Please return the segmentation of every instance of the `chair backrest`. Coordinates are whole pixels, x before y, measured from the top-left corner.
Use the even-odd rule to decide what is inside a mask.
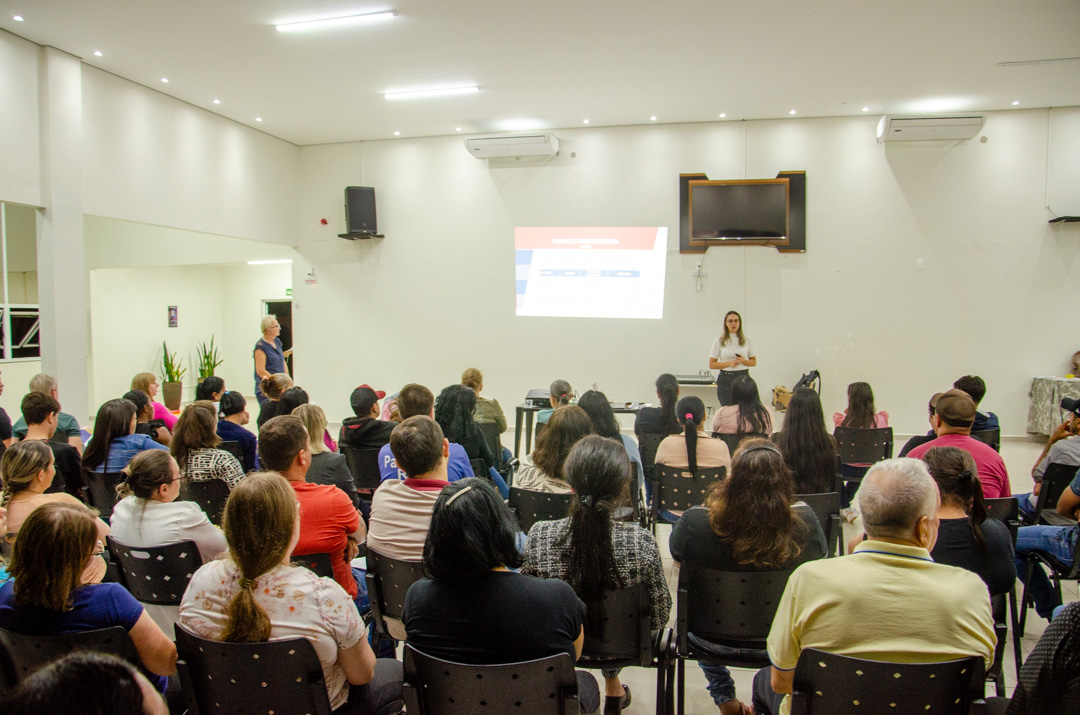
[[[707,493],[714,483],[723,479],[726,474],[726,467],[699,468],[696,474],[692,473],[686,468],[674,467],[659,464],[654,466],[654,487],[652,503],[654,513],[660,509],[677,510],[686,510],[694,506],[703,504]]]
[[[118,500],[115,488],[125,479],[124,473],[116,473],[85,471],[84,476],[88,488],[86,492],[87,501],[98,510],[100,516],[107,520],[111,515],[113,508]]]
[[[334,572],[330,554],[326,553],[315,553],[303,555],[293,554],[290,560],[292,565],[307,568],[319,577],[334,578]]]
[[[217,447],[228,452],[232,455],[243,465],[244,463],[244,454],[243,449],[239,442],[235,441],[222,441]]]
[[[368,595],[376,628],[381,636],[392,638],[400,638],[400,630],[395,625],[389,626],[386,619],[393,619],[399,622],[403,615],[405,597],[411,585],[423,577],[422,562],[411,562],[394,559],[380,554],[372,549],[368,549],[366,558]]]
[[[549,521],[562,519],[568,515],[573,494],[563,493],[540,492],[511,487],[509,493],[509,505],[511,510],[517,517],[521,530],[527,534],[533,524],[539,521]]]
[[[769,438],[768,434],[746,433],[729,434],[725,433],[713,432],[712,436],[725,442],[731,454],[735,452],[741,442],[747,439],[758,438]]]
[[[872,464],[885,459],[891,458],[893,453],[893,431],[891,427],[879,428],[861,428],[837,427],[834,432],[840,458],[842,464]]]
[[[600,631],[593,633],[587,626],[583,649],[579,665],[595,659],[636,660],[641,667],[648,667],[652,662],[652,649],[650,623],[651,614],[649,593],[646,584],[640,583],[629,588],[604,590],[602,600],[604,613]]]
[[[483,423],[476,423],[497,463],[497,468],[501,468],[503,464],[503,456],[499,430],[498,425],[492,422],[487,422]]]
[[[222,522],[223,512],[230,493],[230,487],[226,481],[219,479],[213,479],[193,481],[185,478],[181,482],[179,500],[196,502],[206,514],[211,523],[219,526]]]
[[[138,601],[148,604],[167,605],[179,605],[184,592],[193,574],[203,563],[196,544],[189,540],[170,545],[153,547],[135,547],[124,544],[108,536],[108,548],[123,570],[123,584]]]
[[[474,476],[491,481],[489,471],[483,459],[476,458],[478,459],[470,459],[470,465],[473,471]]]
[[[638,435],[638,440],[639,452],[641,456],[644,473],[646,480],[651,480],[653,473],[653,467],[655,463],[655,454],[660,444],[667,435],[653,433],[643,432]]]
[[[187,707],[192,715],[226,712],[285,712],[330,715],[331,710],[321,665],[310,641],[302,638],[258,643],[225,643],[199,638],[177,623],[176,630],[178,659],[177,666]]]
[[[494,665],[474,665],[451,662],[427,655],[406,642],[404,649],[404,696],[407,712],[411,715],[459,715],[463,713],[527,713],[531,715],[576,715],[580,712],[576,675],[571,657],[566,653],[526,662]]]
[[[994,518],[1004,523],[1009,529],[1015,549],[1019,525],[1019,508],[1017,497],[1011,496],[1002,498],[984,499],[984,503],[987,509],[989,518]]]
[[[347,464],[356,486],[357,490],[374,490],[378,488],[381,478],[379,469],[378,456],[380,449],[359,448],[343,445],[339,448],[345,456]]]
[[[1040,493],[1037,498],[1035,510],[1035,522],[1037,523],[1043,509],[1054,510],[1062,493],[1076,475],[1078,470],[1077,465],[1068,465],[1057,463],[1050,463],[1044,472]]]
[[[791,713],[795,715],[853,712],[852,704],[858,702],[857,712],[878,713],[901,712],[929,712],[939,714],[966,715],[972,703],[982,699],[984,672],[983,659],[977,656],[937,663],[885,663],[837,655],[813,649],[802,651],[795,671]]]
[[[142,668],[141,659],[127,631],[121,625],[108,628],[55,635],[31,635],[0,629],[0,658],[7,681],[12,684],[18,683],[42,667],[73,652],[86,651],[106,653],[118,656],[138,668]]]
[[[969,433],[971,437],[984,443],[990,446],[996,451],[1000,452],[1000,428],[986,430],[973,430]]]
[[[763,649],[777,608],[791,571],[724,571],[683,563],[680,569],[677,602],[677,630],[681,652],[685,652],[684,644],[687,633],[721,644],[734,647]]]
[[[842,535],[842,527],[839,513],[841,502],[839,492],[825,492],[827,493],[805,494],[796,495],[796,499],[805,502],[814,512],[817,517],[826,538],[827,550],[827,555],[832,556],[836,551],[836,544]]]

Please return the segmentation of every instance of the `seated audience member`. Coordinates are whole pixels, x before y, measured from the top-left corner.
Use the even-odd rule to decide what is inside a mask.
[[[566,380],[558,379],[550,384],[549,393],[550,391],[549,400],[551,407],[539,410],[536,415],[536,420],[537,424],[546,424],[556,409],[561,407],[570,405],[570,401],[573,395],[573,391],[571,386]]]
[[[341,447],[351,447],[359,449],[379,449],[389,442],[389,435],[398,423],[378,419],[379,415],[379,400],[385,397],[385,392],[375,390],[366,384],[355,388],[350,398],[350,404],[355,416],[344,420],[342,425],[338,442]]]
[[[910,438],[905,444],[901,450],[899,456],[903,457],[907,456],[911,450],[919,446],[936,439],[937,436],[933,428],[936,414],[936,403],[943,393],[935,393],[931,398],[928,405],[929,416],[928,418],[931,428],[926,435],[916,435]]]
[[[81,490],[85,485],[82,474],[81,463],[81,456],[75,448],[66,442],[56,442],[51,439],[57,428],[60,405],[55,399],[45,393],[30,392],[22,399],[21,410],[27,429],[23,441],[41,441],[48,445],[53,452],[58,479],[57,478],[47,492],[65,491],[77,497],[81,496]]]
[[[1053,463],[1080,467],[1080,413],[1080,399],[1064,398],[1061,402],[1061,407],[1069,413],[1068,418],[1056,428],[1049,438],[1047,444],[1034,465],[1032,475],[1035,485],[1033,492],[1017,495],[1020,510],[1030,518],[1034,518],[1034,511],[1044,475],[1048,466]]]
[[[1036,525],[1021,527],[1018,532],[1015,564],[1018,575],[1022,578],[1026,577],[1027,557],[1033,551],[1043,551],[1051,554],[1066,567],[1072,566],[1076,542],[1080,534],[1080,526],[1059,526]],[[1038,615],[1049,620],[1055,607],[1061,605],[1050,581],[1040,564],[1035,563],[1030,584],[1030,593]],[[1059,515],[1074,519],[1080,518],[1080,470],[1062,493],[1056,505],[1056,510]]]
[[[99,409],[94,424],[93,436],[83,454],[82,461],[83,468],[88,471],[114,473],[120,472],[137,453],[147,450],[167,450],[166,446],[161,445],[147,435],[134,433],[136,423],[135,404],[125,399],[116,399],[105,402]]]
[[[434,418],[434,409],[435,399],[433,393],[423,385],[411,383],[404,386],[397,396],[397,410],[402,422],[411,417],[420,415]],[[449,447],[449,456],[447,462],[447,478],[451,482],[474,475],[469,458],[465,450],[461,445],[450,442]],[[392,479],[406,480],[409,476],[397,466],[390,444],[386,443],[380,450],[378,457],[381,481]]]
[[[321,663],[331,708],[337,713],[375,713],[401,697],[401,663],[376,658],[368,643],[361,615],[345,600],[346,594],[337,582],[317,576],[308,569],[289,566],[310,504],[297,505],[297,494],[279,474],[263,472],[250,475],[231,493],[225,509],[224,528],[230,555],[202,566],[193,576],[180,605],[179,623],[201,638],[223,642],[248,643],[304,638],[310,641]],[[259,448],[265,450],[268,436],[276,452],[282,437],[282,420],[294,437],[304,430],[298,419],[287,415],[269,421]],[[263,453],[263,463],[274,463],[272,456]],[[306,431],[302,440],[306,451]],[[318,487],[336,492],[332,487]]]
[[[227,391],[221,398],[219,405],[220,417],[217,423],[216,432],[222,441],[228,441],[237,442],[241,447],[243,454],[242,466],[245,473],[258,470],[259,466],[257,452],[257,438],[253,433],[242,426],[250,423],[250,415],[246,408],[246,400],[240,392],[234,391]]]
[[[265,399],[260,402],[260,411],[256,421],[257,425],[260,429],[268,420],[279,415],[279,400],[285,391],[294,386],[292,379],[287,373],[275,373],[262,379],[260,386],[260,392]]]
[[[571,505],[570,517],[556,521],[542,521],[532,525],[524,550],[523,574],[568,582],[587,607],[585,630],[599,634],[604,618],[602,596],[606,589],[627,588],[643,583],[648,586],[650,601],[650,630],[655,631],[667,625],[671,602],[657,545],[651,533],[642,529],[635,523],[613,521],[612,514],[625,499],[631,484],[631,467],[625,449],[618,440],[592,435],[577,441],[566,461],[565,475],[579,499]],[[602,671],[605,682],[605,713],[617,713],[630,704],[630,689],[619,680],[620,668],[607,668]]]
[[[476,396],[476,406],[473,419],[479,424],[490,423],[496,425],[500,434],[505,433],[508,427],[507,421],[503,409],[496,400],[483,398],[480,394],[483,388],[483,374],[476,368],[468,368],[462,374],[461,384],[472,389]]]
[[[986,386],[984,381],[980,376],[967,375],[954,382],[953,387],[965,392],[971,397],[977,409],[986,393]],[[977,411],[972,430],[977,431],[1000,429],[997,416],[991,412],[984,413]]]
[[[212,561],[228,549],[221,531],[211,523],[201,507],[195,502],[178,500],[181,478],[177,462],[167,453],[155,450],[137,454],[123,471],[125,479],[118,488],[118,494],[121,498],[114,507],[110,520],[111,536],[124,545],[135,547],[154,547],[174,544],[189,540],[195,542],[204,563]]]
[[[224,380],[220,377],[216,376],[210,376],[203,379],[197,384],[195,394],[195,399],[199,401],[207,401],[215,403],[219,402],[223,394],[226,392]]]
[[[482,461],[487,471],[487,477],[493,481],[503,498],[509,498],[509,489],[501,475],[496,470],[496,459],[473,418],[476,396],[471,389],[463,385],[452,385],[445,388],[436,399],[435,404],[434,418],[439,424],[448,440],[463,447],[469,459]]]
[[[578,404],[588,415],[595,434],[618,441],[623,445],[635,473],[637,489],[642,489],[644,485],[644,476],[641,456],[636,442],[631,436],[622,434],[621,430],[607,397],[602,392],[591,390],[586,392],[580,397]]]
[[[884,411],[876,411],[873,393],[870,385],[865,382],[855,382],[849,384],[847,389],[848,405],[844,412],[837,412],[833,414],[834,426],[865,429],[870,428],[883,428],[888,427],[889,414]]]
[[[391,479],[382,483],[372,498],[367,541],[368,548],[390,558],[406,561],[421,561],[433,507],[441,491],[447,484],[447,468],[450,446],[438,424],[431,417],[418,415],[407,418],[392,431],[390,443],[398,468],[405,471],[406,480]]]
[[[768,436],[772,433],[773,421],[771,411],[761,402],[756,383],[749,375],[742,375],[736,379],[732,387],[732,404],[720,407],[714,416],[712,427],[713,433]]]
[[[113,655],[94,652],[75,652],[47,665],[24,680],[0,702],[0,710],[7,715],[38,715],[49,712],[67,715],[98,715],[109,714],[168,715],[168,708],[163,698],[146,677],[125,661]]]
[[[83,509],[93,518],[97,529],[97,546],[94,557],[88,563],[83,574],[83,583],[99,583],[105,575],[106,565],[100,555],[104,549],[105,538],[110,532],[109,527],[74,496],[64,492],[47,493],[55,473],[53,452],[38,440],[20,442],[7,449],[0,459],[0,479],[2,483],[0,494],[0,506],[7,508],[6,534],[18,533],[29,515],[43,505],[57,503]]]
[[[135,434],[147,434],[160,444],[167,447],[171,442],[171,433],[163,421],[153,418],[154,408],[149,396],[141,390],[131,390],[122,397],[136,405],[136,422]]]
[[[988,588],[974,572],[935,563],[929,556],[937,537],[939,499],[936,485],[921,460],[899,458],[878,462],[865,474],[860,491],[862,517],[869,539],[859,544],[850,556],[805,562],[790,577],[774,618],[767,647],[772,667],[760,670],[754,678],[754,712],[762,715],[789,714],[793,675],[802,650],[812,648],[847,656],[890,662],[937,662],[980,655],[988,668],[993,663],[995,640]]]
[[[522,662],[565,653],[576,661],[583,645],[586,608],[568,583],[554,579],[541,579],[514,572],[523,562],[516,543],[517,523],[495,489],[481,479],[464,479],[445,487],[436,501],[423,554],[425,577],[412,585],[406,596],[403,619],[409,643],[425,654],[455,662],[490,664]],[[592,713],[599,707],[599,692],[593,675],[578,671],[578,692],[582,713]]]
[[[1080,711],[1080,603],[1070,603],[1058,614],[1044,631],[1033,649],[1024,661],[1017,678],[1016,687],[1008,706],[1007,715],[1078,715]]]
[[[83,446],[82,434],[77,420],[67,413],[59,412],[57,429],[51,439],[57,442],[69,444],[82,454]],[[42,373],[34,376],[29,383],[29,391],[41,393],[51,397],[59,403],[57,380],[51,375]],[[13,426],[13,433],[15,438],[24,439],[27,432],[27,423],[20,417]]]
[[[168,675],[175,674],[176,647],[146,612],[141,604],[121,585],[113,583],[84,583],[82,576],[94,554],[100,536],[99,525],[93,515],[82,505],[51,503],[35,509],[26,519],[15,542],[10,568],[12,580],[0,587],[0,628],[26,634],[49,635],[121,626],[128,632],[146,669],[155,675],[155,687],[164,693]]]
[[[0,407],[0,441],[5,447],[9,446],[15,441],[10,417],[4,408]],[[0,380],[0,394],[2,394],[4,385]]]
[[[974,401],[964,392],[954,389],[943,393],[936,403],[933,423],[937,438],[910,450],[909,457],[921,459],[930,448],[951,446],[963,449],[971,454],[978,468],[978,475],[985,498],[997,498],[1011,496],[1011,489],[1007,469],[1001,457],[991,446],[969,436],[975,413]]]
[[[278,411],[278,415],[289,415],[294,414],[295,409],[300,406],[309,404],[310,400],[307,392],[301,388],[294,386],[285,391],[281,396],[279,400]],[[324,427],[321,440],[328,452],[336,452],[338,448],[336,443],[330,436],[328,432]]]
[[[681,428],[676,418],[675,407],[679,397],[680,391],[677,380],[673,375],[665,373],[658,377],[655,384],[657,397],[660,401],[660,407],[643,407],[639,410],[635,419],[634,432],[640,438],[643,433],[665,435],[681,433]]]
[[[348,564],[358,552],[358,543],[364,542],[366,533],[365,526],[350,498],[341,490],[333,486],[307,483],[306,477],[311,461],[311,451],[307,431],[299,418],[292,416],[279,416],[266,423],[260,434],[259,446],[260,460],[265,469],[272,470],[285,477],[295,494],[295,501],[299,502],[301,515],[299,539],[294,545],[296,555],[328,553],[334,570],[334,579],[358,604],[360,612],[366,611],[366,589],[363,572],[355,573]]]
[[[832,492],[836,490],[836,473],[838,458],[836,441],[826,428],[823,411],[818,393],[812,389],[803,387],[794,390],[788,406],[782,430],[772,438],[783,454],[785,462],[792,473],[796,494],[810,494]]]
[[[305,478],[308,483],[335,486],[343,491],[354,505],[358,506],[360,501],[353,478],[344,455],[330,451],[324,442],[316,438],[310,440],[311,455],[311,463]],[[299,418],[304,425],[309,435],[325,434],[327,422],[326,414],[321,407],[309,404],[302,404],[292,410],[291,415]]]
[[[732,461],[730,474],[711,488],[704,505],[688,509],[672,530],[669,544],[673,559],[679,563],[729,571],[765,571],[788,570],[826,555],[827,547],[821,525],[811,507],[796,499],[792,475],[778,449],[764,437],[744,441],[737,450]],[[735,684],[726,666],[699,661],[708,681],[708,689],[721,713],[727,715],[749,713],[748,707],[736,698]],[[690,633],[688,637],[696,649],[724,653],[718,647]]]
[[[398,393],[386,397],[380,412],[380,419],[384,421],[399,423],[402,419],[398,410],[397,399],[398,401]]]
[[[687,396],[680,399],[676,406],[676,414],[679,422],[683,427],[683,434],[667,436],[661,443],[657,450],[655,464],[689,470],[696,473],[699,468],[725,467],[730,470],[731,460],[730,451],[722,440],[713,438],[700,428],[705,419],[705,406],[701,399],[695,396]],[[682,512],[661,510],[660,516],[670,522],[677,521]]]
[[[178,418],[161,403],[154,400],[159,390],[159,383],[154,373],[142,372],[133,377],[130,390],[140,390],[146,393],[152,401],[154,411],[153,419],[162,420],[170,433]]]
[[[188,481],[223,480],[232,488],[245,476],[244,468],[231,453],[217,447],[222,441],[217,432],[217,419],[213,404],[205,401],[197,401],[185,408],[176,425],[170,449],[179,466],[182,477]]]
[[[591,421],[583,409],[577,406],[560,407],[551,417],[546,429],[538,435],[533,453],[526,456],[514,478],[515,488],[541,492],[566,493],[573,492],[572,487],[564,480],[563,467],[567,456],[575,443],[592,432]]]

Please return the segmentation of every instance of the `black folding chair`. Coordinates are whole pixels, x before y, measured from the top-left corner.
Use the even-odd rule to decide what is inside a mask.
[[[242,466],[244,463],[244,456],[243,449],[239,442],[235,441],[222,441],[217,447],[228,452],[236,458]]]
[[[562,519],[568,515],[573,494],[563,493],[540,492],[512,487],[509,494],[509,507],[512,513],[517,517],[519,525],[522,531],[527,534],[533,524],[539,521],[550,521]]]
[[[404,649],[404,699],[408,715],[460,715],[464,713],[521,713],[531,715],[576,715],[580,712],[576,675],[571,657],[566,653],[526,662],[494,665],[474,665],[451,662],[425,654],[406,642]]]
[[[6,685],[5,690],[14,686],[39,669],[73,652],[88,651],[112,654],[119,657],[145,672],[141,659],[127,631],[121,625],[108,628],[54,635],[31,635],[0,629],[0,670]]]
[[[748,433],[727,434],[729,433],[712,432],[712,437],[720,439],[728,446],[729,452],[733,455],[739,446],[744,440],[758,438],[769,438],[768,434]]]
[[[726,467],[699,468],[696,473],[692,473],[689,469],[658,464],[653,469],[652,500],[650,511],[650,522],[654,536],[660,510],[684,511],[694,506],[702,504],[708,491],[714,483],[723,479],[726,474]]]
[[[887,663],[833,654],[814,649],[806,649],[801,654],[795,670],[791,706],[791,715],[841,714],[858,712],[873,713],[935,713],[939,715],[964,715],[986,712],[983,697],[984,664],[982,658],[977,656],[936,663]]]
[[[591,633],[587,627],[583,651],[577,663],[578,667],[593,669],[632,667],[657,668],[655,713],[670,713],[673,709],[673,692],[672,688],[675,662],[675,645],[673,629],[664,627],[653,633],[650,628],[651,608],[648,589],[644,583],[629,588],[606,590],[603,596],[604,616],[600,633]]]
[[[760,668],[771,664],[766,650],[766,642],[777,608],[790,574],[791,570],[751,572],[724,571],[683,563],[680,568],[677,601],[676,627],[678,666],[678,714],[684,714],[685,662],[690,659],[738,667]],[[707,650],[694,647],[688,638],[691,634],[714,645]]]
[[[324,552],[301,555],[293,554],[290,560],[291,565],[307,568],[319,577],[334,578],[334,572],[330,554]]]
[[[125,479],[124,473],[116,473],[88,471],[84,472],[87,485],[85,495],[90,505],[97,509],[101,518],[108,520],[117,501],[116,487]]]
[[[992,447],[995,451],[1000,452],[1000,428],[986,430],[973,430],[969,433],[971,437],[984,443]]]
[[[1015,554],[1019,523],[1019,512],[1017,497],[1003,497],[1005,498],[983,499],[990,517],[998,520],[1006,525],[1010,533]],[[1014,583],[1007,594],[1016,672],[1019,673],[1022,663],[1022,651],[1018,607]],[[995,677],[998,695],[1002,695],[1004,685],[1003,670],[1000,666],[1002,657],[1001,650],[1001,639],[999,636],[999,647],[995,657],[996,670],[992,667],[991,672]],[[1004,595],[992,597],[992,608],[995,619],[995,628],[1000,620],[1001,608]]]
[[[797,494],[796,499],[805,502],[814,512],[824,532],[827,546],[826,556],[831,557],[837,554],[837,549],[842,536],[842,524],[840,516],[840,496],[838,492],[828,492],[813,494]]]
[[[1040,564],[1044,565],[1049,570],[1051,579],[1053,583],[1058,603],[1063,603],[1061,585],[1061,579],[1080,580],[1080,540],[1078,540],[1074,548],[1071,565],[1067,565],[1063,563],[1052,554],[1041,551],[1033,551],[1028,554],[1023,593],[1020,605],[1020,617],[1019,632],[1022,637],[1025,629],[1027,610],[1031,602],[1029,588],[1034,569]]]
[[[655,454],[660,444],[667,435],[643,432],[638,435],[638,444],[639,450],[642,460],[642,465],[646,482],[651,481],[655,462]]]
[[[379,449],[358,448],[342,445],[341,452],[345,455],[348,467],[355,483],[358,494],[365,495],[370,502],[371,494],[379,486],[381,479],[378,460]]]
[[[389,558],[369,548],[366,561],[367,569],[366,580],[373,621],[379,637],[402,641],[407,638],[402,623],[405,598],[410,586],[423,577],[422,562],[410,562]]]
[[[837,478],[837,492],[843,495],[845,492],[844,487],[847,482],[860,482],[870,466],[879,461],[891,458],[893,454],[893,431],[891,427],[879,428],[859,428],[837,427],[834,432],[840,463],[840,472]]]
[[[1034,517],[1030,518],[1023,514],[1020,515],[1020,520],[1029,525],[1033,524],[1046,523],[1050,525],[1070,525],[1076,523],[1056,514],[1056,505],[1061,495],[1076,475],[1078,470],[1078,465],[1068,465],[1057,463],[1052,463],[1047,466],[1043,476],[1039,494],[1036,499],[1034,510]]]
[[[124,544],[108,535],[107,540],[109,550],[122,569],[124,586],[139,601],[145,604],[168,605],[179,605],[184,592],[193,574],[203,563],[196,544],[192,541],[184,541],[171,545],[152,547],[135,547]]]
[[[231,490],[227,482],[220,479],[213,479],[194,481],[186,478],[181,480],[179,500],[196,502],[206,514],[211,523],[221,526],[223,512]]]
[[[512,485],[513,475],[517,468],[519,461],[512,456],[508,459],[504,459],[503,447],[498,426],[494,423],[476,423],[496,460],[496,469],[504,479],[508,486]]]

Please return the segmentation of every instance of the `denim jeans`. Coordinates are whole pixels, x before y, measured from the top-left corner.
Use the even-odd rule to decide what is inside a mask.
[[[358,595],[354,602],[362,618],[370,609],[370,601],[366,584],[366,570],[351,566],[352,573],[358,588]],[[384,638],[379,641],[376,656],[380,658],[395,658],[396,641]],[[376,648],[375,638],[376,634],[373,622],[368,628],[368,641],[372,648]]]
[[[726,665],[699,660],[699,666],[704,673],[708,682],[708,689],[717,707],[736,698],[735,684]],[[761,651],[726,647],[695,636],[691,633],[687,635],[688,641],[694,650],[702,654],[713,654],[718,656],[737,657],[755,654]]]
[[[1016,494],[1012,495],[1017,499],[1020,514],[1030,519],[1034,519],[1035,514],[1033,504],[1035,499],[1032,493],[1024,493],[1022,494]]]
[[[1067,566],[1072,564],[1079,527],[1066,527],[1038,525],[1019,528],[1016,549],[1016,562],[1017,574],[1023,577],[1026,573],[1027,563],[1027,555],[1034,551],[1042,551],[1051,555]],[[1029,590],[1039,616],[1049,619],[1055,606],[1059,605],[1051,582],[1040,564],[1036,564],[1033,570]]]

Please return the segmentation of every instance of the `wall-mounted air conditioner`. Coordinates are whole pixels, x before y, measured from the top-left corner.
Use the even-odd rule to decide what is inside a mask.
[[[531,132],[505,135],[478,136],[465,139],[465,145],[470,154],[477,158],[513,157],[532,156],[553,156],[558,154],[559,144],[558,138],[549,132]]]
[[[877,127],[877,141],[916,141],[965,140],[975,137],[983,127],[986,115],[979,113],[932,115],[886,115],[881,118]]]

